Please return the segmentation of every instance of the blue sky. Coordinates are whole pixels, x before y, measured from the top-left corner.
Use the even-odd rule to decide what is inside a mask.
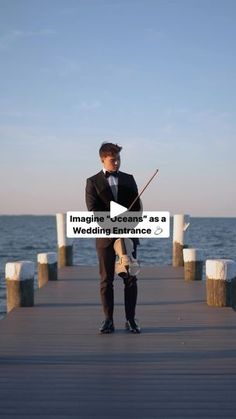
[[[144,209],[149,210],[166,210],[174,213],[188,213],[194,216],[236,216],[236,198],[234,182],[236,178],[235,112],[236,106],[236,57],[235,50],[236,28],[236,2],[231,0],[105,0],[0,0],[0,179],[0,214],[52,214],[56,212],[85,209],[84,196],[85,179],[100,170],[98,150],[102,141],[113,141],[123,146],[121,170],[134,174],[140,190],[157,167],[160,173],[143,195]]]

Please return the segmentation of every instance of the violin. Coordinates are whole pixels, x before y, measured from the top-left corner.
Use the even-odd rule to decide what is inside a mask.
[[[115,267],[115,271],[118,275],[124,279],[128,279],[131,276],[136,276],[140,271],[140,266],[136,258],[133,257],[134,246],[132,240],[128,238],[118,238],[114,243],[114,248],[115,252],[118,257],[118,259],[116,262]]]
[[[128,279],[132,277],[137,275],[140,271],[140,265],[136,258],[133,257],[134,245],[132,240],[128,238],[120,238],[114,241],[114,248],[115,252],[118,257],[115,266],[115,271],[118,275],[124,279]],[[130,211],[134,204],[140,197],[144,191],[158,172],[158,168],[153,175],[147,183],[142,190],[133,201],[128,209]]]

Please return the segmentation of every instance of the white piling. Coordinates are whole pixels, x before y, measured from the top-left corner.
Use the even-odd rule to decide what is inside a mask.
[[[18,261],[16,262],[10,262],[6,264],[5,270],[5,274],[7,290],[7,312],[11,311],[14,307],[30,307],[34,305],[34,263],[30,261]]]
[[[179,214],[173,216],[173,258],[172,263],[174,267],[184,266],[183,253],[183,249],[187,247],[187,243],[186,245],[187,240],[186,235],[187,237],[187,230],[190,224],[190,219],[189,215]]]
[[[206,281],[207,303],[210,306],[225,307],[234,306],[234,300],[236,281],[236,264],[233,260],[227,259],[218,259],[214,260],[206,260]]]
[[[72,266],[73,264],[73,248],[71,240],[67,239],[66,236],[66,218],[65,214],[61,213],[56,213],[57,231],[58,253],[58,266],[59,268],[65,266]]]
[[[203,252],[201,249],[185,248],[187,249],[183,249],[184,269],[184,279],[187,281],[202,280],[203,270]]]
[[[54,252],[50,252],[46,253],[41,253],[37,255],[38,267],[38,285],[40,289],[42,287],[49,281],[57,280],[57,254]]]

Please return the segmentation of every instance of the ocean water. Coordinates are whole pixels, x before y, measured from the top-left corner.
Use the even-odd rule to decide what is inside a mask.
[[[24,216],[0,216],[0,317],[4,317],[6,309],[5,263],[20,260],[29,260],[35,262],[35,268],[37,268],[37,254],[42,252],[57,251],[56,224],[56,216],[36,216],[26,215]],[[226,258],[236,260],[236,218],[191,218],[188,233],[188,243],[189,247],[195,247],[203,249],[205,259],[216,258]],[[170,265],[172,262],[172,232],[170,238],[166,239],[141,239],[138,251],[138,258],[141,265]],[[74,249],[74,264],[93,266],[98,264],[94,239],[75,239],[73,243]],[[37,287],[37,273],[35,276],[35,287]],[[172,231],[172,220],[171,222],[171,233]]]

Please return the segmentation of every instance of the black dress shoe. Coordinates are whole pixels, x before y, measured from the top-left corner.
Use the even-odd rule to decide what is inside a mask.
[[[136,320],[134,319],[129,319],[131,320],[127,320],[125,324],[126,330],[130,331],[132,333],[140,333],[141,331],[141,330]]]
[[[100,330],[100,333],[104,334],[113,333],[115,330],[113,322],[113,320],[107,319],[103,321],[101,326],[99,330]]]

